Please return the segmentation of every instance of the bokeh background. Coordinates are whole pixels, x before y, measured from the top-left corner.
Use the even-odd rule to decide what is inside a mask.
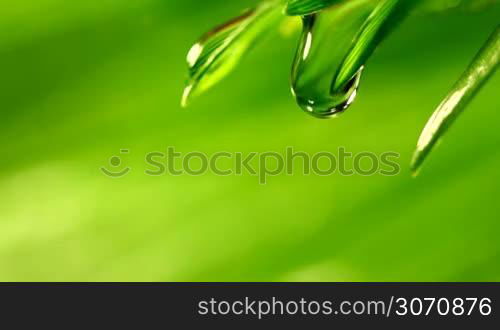
[[[498,22],[499,6],[480,12],[451,11],[412,17],[380,47],[367,66],[357,102],[344,116],[334,120],[317,120],[300,111],[290,94],[289,73],[298,34],[285,37],[275,33],[226,80],[183,111],[179,105],[187,70],[184,55],[202,33],[252,5],[255,1],[143,0],[97,0],[75,1],[51,0],[22,0],[0,4],[0,133],[2,156],[0,163],[0,281],[495,281],[500,280],[500,152],[499,74],[481,92],[430,159],[418,179],[411,178],[408,166],[417,138],[427,119]],[[145,153],[164,150],[173,145],[178,151],[283,152],[288,145],[305,152],[336,151],[341,145],[351,152],[399,152],[402,171],[398,176],[276,176],[263,186],[252,175],[221,177],[215,175],[150,177],[143,174]],[[131,149],[122,162],[133,169],[124,179],[109,179],[98,170],[123,148]]]

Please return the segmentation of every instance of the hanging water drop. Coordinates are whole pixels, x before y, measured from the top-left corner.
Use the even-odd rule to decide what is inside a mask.
[[[376,1],[362,0],[350,0],[341,2],[323,11],[303,17],[303,32],[292,70],[292,91],[300,107],[310,114],[320,118],[328,118],[333,117],[347,110],[356,98],[364,65],[375,49],[394,27],[402,20],[415,3],[402,0],[380,0]]]
[[[326,10],[322,12],[303,17],[303,32],[292,70],[292,91],[300,107],[305,111],[316,117],[323,118],[333,117],[347,110],[356,98],[362,72],[362,66],[351,78],[340,87],[334,88],[339,69],[346,55],[359,28],[368,17],[373,7],[369,2],[354,1],[349,3]]]

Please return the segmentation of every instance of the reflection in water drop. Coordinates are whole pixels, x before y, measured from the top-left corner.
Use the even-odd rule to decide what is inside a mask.
[[[317,117],[324,118],[332,117],[347,110],[356,98],[361,76],[365,63],[379,44],[390,33],[415,5],[415,2],[400,0],[351,0],[341,2],[323,11],[303,17],[303,32],[293,66],[292,77],[292,91],[299,105],[307,112]]]
[[[303,32],[292,70],[292,92],[301,108],[315,117],[324,118],[333,117],[347,110],[356,98],[362,72],[363,66],[345,83],[338,88],[334,88],[335,81],[346,54],[352,46],[352,42],[363,23],[368,18],[373,7],[373,2],[355,0],[318,13],[303,17]]]

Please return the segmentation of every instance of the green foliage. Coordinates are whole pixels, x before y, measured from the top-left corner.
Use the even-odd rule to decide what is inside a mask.
[[[497,0],[402,0],[407,5],[414,6],[421,11],[441,11],[456,8],[477,9],[499,1]],[[287,5],[287,15],[306,15],[314,13],[345,1],[353,1],[351,0],[288,0]],[[367,0],[374,2],[379,0]]]
[[[417,148],[411,165],[414,172],[418,171],[426,158],[436,144],[490,78],[494,74],[500,63],[500,26],[499,26],[474,59],[467,70],[457,82],[432,116],[424,129],[418,142]]]
[[[344,61],[339,68],[339,72],[332,88],[337,89],[344,85],[355,75],[366,62],[376,48],[387,35],[395,29],[399,23],[408,13],[414,5],[412,2],[397,0],[381,0],[371,14],[363,24],[354,41],[352,48],[348,51]]]
[[[287,14],[292,16],[307,15],[324,9],[335,4],[342,2],[342,0],[288,0],[286,11]]]
[[[268,30],[276,26],[283,18],[281,13],[282,7],[280,1],[263,1],[259,6],[232,20],[214,29],[201,38],[191,49],[188,54],[187,60],[189,67],[189,79],[183,94],[181,105],[187,106],[189,99],[194,96],[199,95],[214,85],[226,76],[232,71],[249,49],[251,49]]]
[[[498,2],[497,0],[485,0],[473,2],[469,0],[450,1],[446,0],[431,1],[427,0],[412,1],[402,0],[287,0],[285,14],[290,15],[304,15],[304,34],[299,45],[299,51],[292,73],[292,88],[299,104],[310,113],[322,118],[337,114],[350,105],[355,98],[361,70],[377,47],[391,32],[397,28],[400,22],[416,9],[427,11],[439,11],[457,7],[468,8],[478,8]],[[231,72],[256,41],[269,30],[276,27],[282,17],[284,0],[265,0],[255,9],[210,32],[194,45],[188,55],[189,73],[190,77],[182,98],[182,105],[186,106],[191,96],[200,94],[214,85]],[[342,15],[352,16],[354,21],[357,16],[361,16],[371,6],[375,6],[370,15],[360,24],[352,24],[342,33],[346,36],[354,35],[352,44],[344,49],[340,48],[338,40],[331,41],[338,47],[327,57],[335,59],[334,54],[339,54],[344,58],[337,65],[332,79],[331,88],[307,88],[317,94],[313,98],[300,94],[304,90],[300,75],[311,70],[303,69],[304,66],[315,67],[320,74],[315,74],[317,81],[311,81],[310,74],[306,74],[306,85],[320,87],[324,85],[319,77],[329,75],[328,61],[325,67],[318,67],[321,63],[305,63],[305,59],[309,53],[312,40],[311,22],[316,20],[315,15],[321,15],[321,11],[337,11]],[[476,94],[493,72],[496,65],[491,65],[487,74],[483,74],[484,68],[476,61],[432,117],[421,138],[412,165],[412,169],[417,169],[436,142],[446,131],[450,124]],[[332,24],[331,30],[338,29],[339,25],[346,29],[341,18]],[[496,54],[500,47],[494,42],[489,45],[490,53]],[[468,84],[469,88],[466,93],[463,84],[472,79],[475,84]],[[457,102],[457,89],[465,92]],[[352,12],[343,13],[343,9],[353,8]]]
[[[495,74],[449,133],[452,137],[418,180],[411,180],[406,169],[419,126],[451,85],[498,22],[499,9],[474,12],[451,11],[440,14],[412,16],[387,40],[367,67],[359,97],[349,114],[336,121],[315,120],[296,110],[289,96],[289,73],[298,35],[283,40],[274,35],[239,66],[237,75],[228,76],[226,83],[199,98],[191,111],[182,111],[178,101],[186,76],[185,53],[200,34],[253,1],[201,0],[27,0],[1,2],[0,28],[0,103],[2,154],[0,165],[0,281],[475,281],[499,281],[500,173],[498,92],[500,75]],[[211,155],[217,152],[283,152],[290,145],[298,152],[336,152],[340,146],[351,152],[399,152],[400,176],[303,176],[300,156],[295,159],[294,175],[275,176],[264,187],[250,174],[223,177],[210,173],[199,177],[166,175],[155,177],[145,175],[145,154],[154,151],[164,152],[170,146],[183,153],[198,151]],[[122,168],[130,166],[133,170],[122,179],[110,179],[99,171],[115,155],[122,156]],[[219,166],[225,169],[231,166],[221,158]],[[120,155],[121,148],[131,149],[129,154]]]

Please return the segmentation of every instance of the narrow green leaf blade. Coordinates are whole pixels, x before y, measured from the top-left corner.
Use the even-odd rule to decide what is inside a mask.
[[[489,6],[494,5],[499,3],[499,0],[418,0],[419,4],[417,8],[419,12],[435,12],[444,11],[456,8],[463,10],[477,10],[486,8]]]
[[[419,11],[442,11],[459,7],[469,9],[475,9],[496,3],[500,0],[404,0],[404,2],[414,5],[418,8]],[[353,0],[288,0],[286,14],[292,16],[302,16],[312,14],[322,10],[335,4]],[[375,3],[381,0],[370,0]]]
[[[365,64],[368,59],[380,43],[393,31],[398,27],[400,22],[404,19],[416,3],[415,1],[399,0],[381,0],[363,25],[355,38],[355,42],[347,54],[340,68],[333,85],[333,90],[341,89],[347,83],[356,75]]]
[[[189,78],[183,93],[181,104],[184,107],[188,105],[190,99],[203,93],[226,77],[239,63],[241,59],[261,38],[271,27],[278,24],[285,17],[283,14],[283,5],[281,0],[272,0],[262,2],[259,6],[228,22],[214,29],[203,36],[191,49],[188,54],[187,59],[189,70]]]
[[[415,153],[411,165],[412,171],[416,174],[429,154],[437,143],[480,90],[497,69],[500,62],[500,26],[499,26],[473,60],[469,67],[431,117],[424,129],[419,139]]]
[[[335,4],[347,0],[289,0],[287,5],[286,14],[292,16],[299,16],[308,15],[319,11]]]

